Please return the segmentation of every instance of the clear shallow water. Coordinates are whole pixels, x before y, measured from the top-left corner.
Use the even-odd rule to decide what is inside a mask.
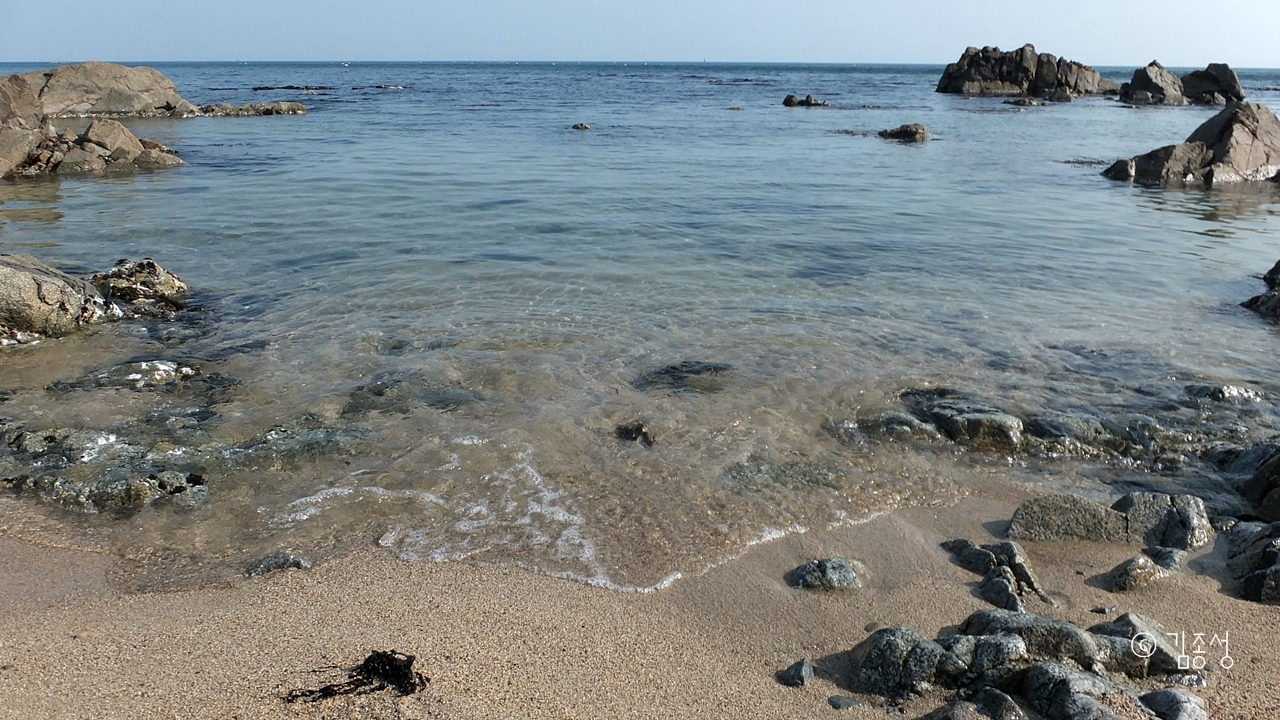
[[[5,352],[2,413],[35,425],[84,427],[145,437],[147,413],[192,402],[188,396],[106,389],[55,395],[42,389],[134,357],[182,357],[233,380],[199,430],[212,448],[251,442],[274,426],[299,420],[344,431],[346,440],[284,460],[228,462],[211,472],[209,508],[188,514],[157,507],[126,520],[78,520],[48,509],[33,523],[108,546],[172,576],[207,577],[280,546],[322,554],[375,541],[410,559],[514,563],[612,586],[648,587],[706,567],[778,533],[850,521],[900,504],[946,501],[987,476],[1105,493],[1076,463],[1024,471],[995,456],[956,457],[952,448],[845,447],[822,430],[824,422],[898,408],[895,392],[927,383],[956,387],[1020,413],[1046,408],[1159,411],[1143,391],[1204,378],[1280,393],[1275,331],[1236,305],[1262,287],[1256,277],[1280,256],[1276,193],[1150,190],[1105,181],[1097,164],[1181,140],[1214,111],[1200,108],[1125,109],[1106,98],[1021,110],[994,101],[934,94],[939,67],[729,65],[180,64],[159,66],[193,103],[300,99],[312,109],[307,116],[130,122],[136,133],[177,147],[189,165],[169,173],[0,186],[0,252],[28,252],[73,272],[103,269],[121,257],[152,256],[193,286],[206,329],[182,340],[124,325]],[[645,372],[688,359],[731,364],[715,394],[640,390],[633,381]],[[347,404],[370,381],[407,379],[436,393],[408,404],[361,410]],[[919,147],[881,141],[873,132],[908,122],[926,123],[936,139]],[[1252,100],[1280,101],[1280,71],[1241,72]],[[733,471],[745,462],[822,470],[802,481]],[[615,425],[642,419],[657,438],[652,448],[615,439]],[[832,108],[782,108],[786,93],[830,99]],[[260,85],[327,85],[319,95],[249,89]],[[32,507],[5,501],[11,518]]]

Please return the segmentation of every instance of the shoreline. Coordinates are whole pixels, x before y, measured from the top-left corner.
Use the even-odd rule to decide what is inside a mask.
[[[194,590],[124,595],[112,590],[107,576],[115,560],[107,554],[42,548],[5,538],[0,566],[0,690],[8,700],[2,717],[529,717],[791,717],[830,712],[826,697],[849,694],[846,652],[868,635],[866,627],[903,625],[930,636],[989,605],[975,595],[976,577],[953,563],[937,543],[960,536],[983,542],[999,536],[1016,504],[977,494],[946,507],[895,510],[858,525],[792,535],[753,547],[743,556],[654,593],[620,593],[514,568],[404,562],[374,547],[307,571],[290,571]],[[1088,610],[1101,603],[1151,616],[1173,632],[1230,632],[1235,666],[1208,675],[1208,687],[1197,689],[1212,717],[1272,719],[1280,708],[1280,691],[1268,680],[1280,663],[1280,611],[1227,596],[1209,572],[1222,560],[1220,548],[1195,554],[1188,570],[1131,593],[1116,596],[1088,583],[1134,553],[1136,546],[1069,542],[1025,543],[1025,548],[1056,608],[1037,603],[1028,610],[1086,625],[1106,619]],[[432,680],[421,692],[401,698],[388,691],[290,705],[279,699],[291,690],[328,682],[323,666],[352,667],[371,651],[393,649],[418,657],[415,668]],[[782,575],[802,562],[831,554],[857,557],[869,568],[871,580],[863,590],[821,593],[787,588]],[[801,690],[781,686],[773,675],[801,657],[814,658],[817,680]],[[940,692],[903,706],[915,718],[943,704]],[[884,717],[884,707],[846,710],[845,718]]]

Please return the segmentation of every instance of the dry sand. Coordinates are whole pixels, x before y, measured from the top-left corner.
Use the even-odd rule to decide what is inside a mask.
[[[844,653],[866,636],[869,623],[909,626],[929,636],[987,606],[972,593],[977,577],[952,564],[937,543],[959,536],[986,542],[1001,531],[1017,500],[970,497],[953,507],[904,509],[852,527],[793,536],[754,548],[742,558],[652,595],[623,594],[514,569],[406,563],[373,548],[309,571],[287,571],[226,586],[179,592],[121,595],[107,581],[114,559],[109,555],[40,547],[0,538],[0,718],[708,718],[885,717],[883,707],[835,712],[825,698],[846,693]],[[1111,604],[1155,618],[1171,631],[1229,633],[1233,668],[1212,674],[1202,694],[1213,718],[1276,720],[1280,715],[1280,608],[1246,603],[1224,594],[1218,580],[1187,571],[1129,595],[1112,595],[1096,587],[1095,577],[1137,552],[1137,547],[1078,543],[1025,544],[1032,562],[1059,607],[1053,610],[1033,600],[1028,609],[1088,625],[1102,620],[1088,609]],[[280,698],[292,689],[318,686],[344,677],[333,666],[354,666],[374,649],[395,649],[417,656],[417,668],[431,679],[424,691],[402,698],[389,691],[288,705]],[[823,594],[789,589],[781,579],[788,570],[812,558],[835,555],[860,558],[870,569],[872,583],[864,590]],[[776,671],[805,655],[816,660],[819,679],[802,690],[783,687],[773,679]],[[907,717],[915,717],[942,703],[942,695],[909,704]],[[1210,569],[1221,559],[1214,552],[1192,561],[1194,568]]]

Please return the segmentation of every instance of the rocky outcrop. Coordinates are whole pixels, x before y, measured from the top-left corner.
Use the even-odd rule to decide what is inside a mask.
[[[826,101],[822,101],[818,100],[811,95],[806,96],[802,99],[795,95],[789,94],[784,99],[782,104],[786,107],[825,107],[831,104]]]
[[[41,336],[56,337],[69,334],[90,324],[123,315],[119,309],[106,301],[92,285],[65,274],[28,255],[0,255],[0,337],[15,341],[23,341]]]
[[[271,103],[249,104],[238,106],[227,104],[213,104],[198,106],[198,116],[215,117],[235,117],[281,115],[299,115],[306,114],[306,107],[300,103],[294,102],[283,101]]]
[[[1085,499],[1067,495],[1047,495],[1025,502],[1015,511],[1009,527],[1009,537],[1018,540],[1043,541],[1072,540],[1124,543],[1142,543],[1157,547],[1180,549],[1193,549],[1207,545],[1214,535],[1203,500],[1189,495],[1173,496],[1161,493],[1134,492],[1124,496],[1108,507]]]
[[[1227,184],[1271,180],[1280,172],[1280,123],[1270,109],[1261,104],[1238,102],[1229,105],[1221,112],[1197,128],[1183,143],[1167,146],[1133,158],[1118,161],[1102,173],[1111,179],[1167,186],[1183,186]]]
[[[1190,103],[1204,105],[1225,105],[1230,102],[1240,101],[1246,97],[1237,75],[1228,65],[1220,63],[1211,63],[1205,69],[1191,72],[1181,78],[1182,92]]]
[[[184,116],[195,108],[180,96],[174,84],[160,72],[148,67],[129,67],[110,63],[86,62],[23,75],[39,99],[42,115],[54,117],[143,117]]]
[[[922,124],[915,123],[913,124],[905,124],[893,129],[879,131],[878,136],[885,139],[895,140],[906,143],[919,143],[924,142],[929,138],[930,134],[929,130]]]
[[[28,152],[24,160],[12,167],[8,175],[15,177],[32,177],[51,174],[66,175],[105,172],[135,172],[141,169],[154,170],[182,165],[183,161],[171,150],[153,141],[137,138],[126,128],[117,121],[109,119],[97,119],[79,136],[70,131],[64,131],[61,135],[55,134],[50,125],[38,132],[39,140]]]
[[[1123,84],[1120,90],[1120,100],[1135,105],[1186,105],[1187,101],[1183,93],[1183,85],[1181,79],[1166,69],[1154,59],[1150,64],[1135,71],[1130,82]]]
[[[1241,522],[1234,525],[1227,533],[1229,556],[1228,567],[1239,584],[1240,597],[1255,602],[1280,605],[1280,521],[1270,524]]]
[[[936,88],[936,92],[969,95],[1005,96],[1050,96],[1062,88],[1073,96],[1116,93],[1119,89],[1118,85],[1102,78],[1093,68],[1046,53],[1038,54],[1033,46],[1029,44],[1017,50],[1006,52],[994,47],[967,48],[958,61],[947,66]]]

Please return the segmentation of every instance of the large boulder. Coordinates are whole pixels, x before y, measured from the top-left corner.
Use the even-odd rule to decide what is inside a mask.
[[[1224,105],[1229,102],[1244,100],[1245,94],[1237,75],[1228,65],[1220,63],[1210,63],[1205,70],[1197,70],[1181,77],[1182,91],[1189,102],[1205,105]]]
[[[133,161],[144,149],[140,141],[127,129],[117,121],[108,119],[100,119],[92,122],[82,135],[82,139],[104,148],[114,157]]]
[[[17,173],[25,164],[29,156],[37,149],[43,138],[43,134],[39,131],[19,126],[15,127],[0,125],[0,178],[7,178]]]
[[[88,62],[80,64],[61,66],[50,70],[25,74],[24,77],[34,90],[40,101],[43,115],[58,117],[123,116],[147,117],[171,115],[175,109],[191,106],[178,93],[173,83],[157,70],[147,67],[128,67],[111,63]]]
[[[1166,69],[1158,62],[1153,60],[1150,64],[1135,71],[1130,82],[1121,85],[1120,100],[1136,105],[1183,105],[1187,104],[1181,79]]]
[[[1103,79],[1093,68],[1046,53],[1038,54],[1033,46],[1029,44],[1017,50],[1006,52],[994,47],[967,48],[957,62],[947,66],[936,88],[936,92],[971,95],[1006,96],[1046,96],[1061,88],[1074,95],[1082,95],[1114,92],[1119,88],[1116,84]]]
[[[36,128],[39,124],[43,114],[38,97],[28,81],[22,75],[11,75],[0,79],[0,126]]]
[[[120,311],[107,303],[93,286],[46,265],[29,255],[14,255],[0,254],[0,335],[19,333],[33,333],[54,337],[69,334],[89,324],[108,317],[120,317]]]
[[[1140,156],[1118,161],[1102,173],[1111,179],[1169,186],[1230,184],[1274,179],[1280,171],[1280,122],[1268,107],[1255,103],[1235,102],[1196,129],[1185,142],[1160,148]]]

